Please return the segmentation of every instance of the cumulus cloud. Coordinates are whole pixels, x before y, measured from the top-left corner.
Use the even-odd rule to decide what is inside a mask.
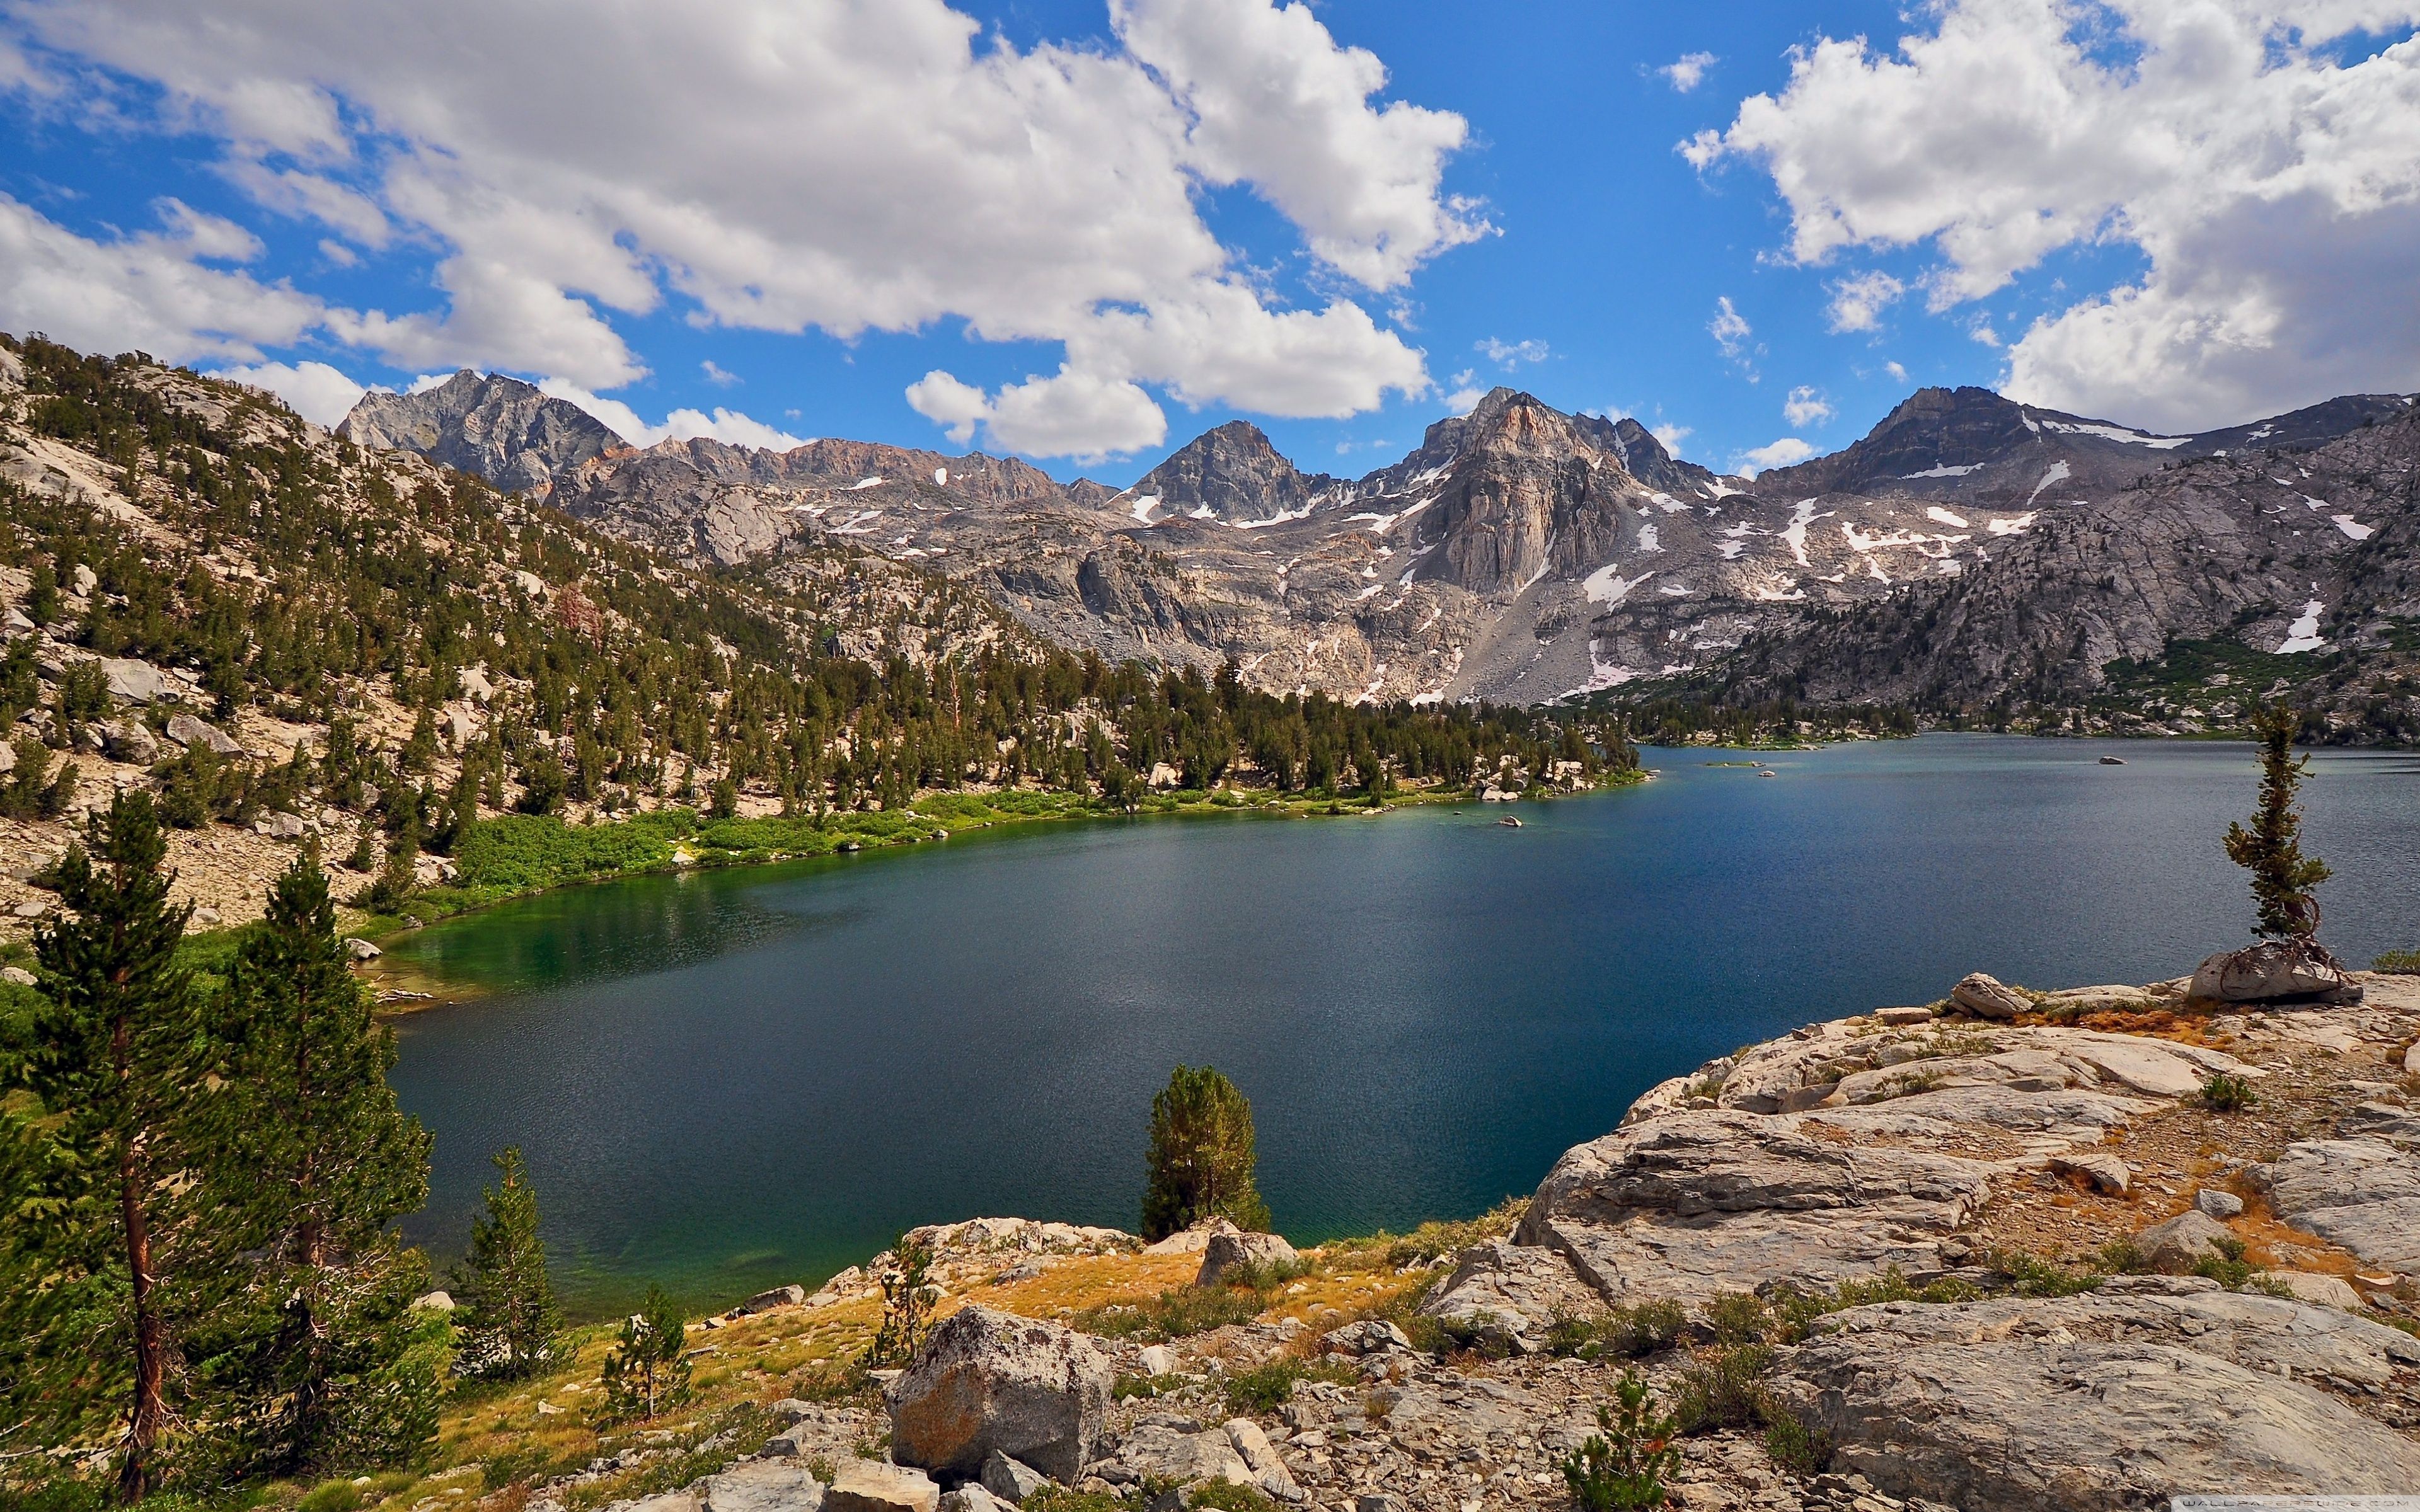
[[[744,381],[740,377],[728,371],[709,358],[700,363],[701,373],[706,379],[719,387],[727,387],[739,384]]]
[[[1987,296],[2060,249],[2109,239],[2133,244],[2149,264],[2142,275],[2038,320],[2009,350],[2007,391],[2030,401],[2177,430],[2229,424],[2349,391],[2420,387],[2420,307],[2411,299],[2412,246],[2420,245],[2420,39],[2370,45],[2420,23],[2411,0],[2241,0],[2192,6],[2136,0],[2090,7],[2055,0],[1944,0],[1889,52],[1857,39],[1824,39],[1794,53],[1787,87],[1744,100],[1727,130],[1701,133],[1682,149],[1701,169],[1735,156],[1769,171],[1791,212],[1790,254],[1812,265],[1851,250],[1931,246],[1940,260],[1921,282],[1935,311]]]
[[[1682,455],[1682,444],[1693,432],[1692,428],[1673,423],[1668,423],[1652,427],[1652,433],[1669,454],[1677,457]]]
[[[1792,427],[1802,427],[1829,421],[1836,411],[1819,391],[1809,386],[1800,386],[1791,389],[1782,407],[1784,417]]]
[[[1657,70],[1677,92],[1687,93],[1697,87],[1718,58],[1710,52],[1692,52]]]
[[[207,375],[244,384],[271,393],[306,420],[330,428],[340,423],[369,389],[327,363],[307,361],[298,363],[268,363],[223,368]]]
[[[1901,363],[1894,360],[1884,363],[1885,371],[1896,381],[1904,383],[1908,378],[1908,372]]]
[[[661,424],[646,424],[628,403],[596,394],[563,378],[547,378],[536,385],[545,393],[575,404],[635,446],[646,447],[667,440],[710,439],[737,445],[782,451],[806,444],[806,440],[719,406],[710,414],[690,408],[673,409]],[[433,384],[429,378],[415,383],[413,392]]]
[[[936,369],[906,391],[910,407],[941,425],[954,443],[969,444],[980,424],[1001,447],[1038,455],[1068,455],[1087,464],[1161,443],[1166,437],[1166,415],[1142,389],[1131,382],[1107,380],[1063,366],[1056,376],[1035,376],[990,393]]]
[[[1803,461],[1816,454],[1816,447],[1797,437],[1783,437],[1764,446],[1747,450],[1737,455],[1734,464],[1740,475],[1753,478],[1767,470],[1788,466]]]
[[[1493,230],[1480,209],[1444,191],[1443,168],[1467,134],[1461,116],[1383,97],[1387,70],[1368,51],[1339,45],[1307,6],[1262,0],[1113,0],[1114,45],[1016,48],[939,0],[735,1],[596,9],[567,31],[552,8],[482,0],[430,0],[407,11],[364,0],[253,0],[204,9],[128,0],[23,0],[16,24],[52,53],[164,86],[178,124],[218,133],[239,183],[277,212],[312,217],[355,241],[405,237],[437,245],[443,309],[348,312],[331,332],[407,369],[463,364],[557,375],[590,391],[613,389],[646,372],[613,323],[683,300],[696,324],[850,337],[958,320],[974,339],[1063,344],[1066,370],[985,397],[990,432],[1089,455],[1135,445],[1151,383],[1185,401],[1291,416],[1342,415],[1430,387],[1420,355],[1342,293],[1294,309],[1255,283],[1202,218],[1202,189],[1241,185],[1275,207],[1334,280],[1376,294],[1399,289],[1425,261]]]
[[[1877,327],[1882,312],[1903,296],[1906,287],[1900,279],[1875,270],[1833,283],[1826,286],[1831,297],[1827,311],[1827,327],[1836,333],[1870,331]]]
[[[1455,373],[1449,381],[1450,391],[1443,401],[1450,413],[1459,416],[1468,414],[1490,390],[1478,384],[1475,370],[1466,369]]]
[[[238,268],[211,268],[213,262],[242,264],[256,258],[263,249],[250,231],[167,198],[155,207],[162,229],[98,239],[78,236],[14,198],[0,193],[0,330],[39,331],[73,347],[108,351],[143,350],[171,362],[211,360],[257,361],[263,345],[289,345],[331,317],[322,302],[281,284],[263,284]]]

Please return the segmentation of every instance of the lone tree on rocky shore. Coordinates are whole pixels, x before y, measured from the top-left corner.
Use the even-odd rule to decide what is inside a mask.
[[[1262,1231],[1268,1227],[1269,1214],[1252,1181],[1257,1160],[1250,1103],[1228,1078],[1212,1067],[1194,1068],[1179,1065],[1154,1103],[1147,1186],[1142,1204],[1141,1232],[1153,1242],[1212,1217],[1225,1217],[1246,1230]]]
[[[2257,915],[2253,933],[2266,938],[2307,940],[2316,935],[2321,915],[2312,889],[2333,873],[2318,857],[2305,857],[2299,844],[2301,815],[2295,797],[2308,759],[2290,753],[2300,721],[2292,710],[2280,704],[2258,711],[2250,721],[2262,748],[2259,802],[2249,827],[2242,823],[2231,824],[2225,841],[2229,858],[2249,871]]]

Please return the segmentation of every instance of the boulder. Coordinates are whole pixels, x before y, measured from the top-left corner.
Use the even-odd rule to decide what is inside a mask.
[[[112,697],[122,702],[148,704],[182,693],[182,685],[160,669],[138,659],[103,657],[100,661]]]
[[[1230,1271],[1241,1265],[1263,1266],[1298,1264],[1299,1255],[1281,1236],[1268,1233],[1230,1232],[1214,1234],[1202,1251],[1203,1258],[1195,1285],[1206,1287],[1221,1284]]]
[[[822,1503],[822,1512],[939,1512],[940,1489],[922,1470],[852,1458],[841,1464]]]
[[[796,1460],[773,1458],[744,1461],[693,1487],[701,1512],[820,1512],[827,1501],[827,1489]]]
[[[2132,1169],[2122,1159],[2105,1150],[2052,1156],[2049,1166],[2055,1174],[2083,1179],[2095,1190],[2108,1195],[2124,1196],[2131,1187]]]
[[[1239,1486],[1256,1485],[1256,1477],[1226,1431],[1182,1421],[1145,1419],[1127,1434],[1118,1452],[1118,1461],[1131,1474],[1145,1480],[1159,1479],[1184,1486],[1219,1479]]]
[[[416,1298],[411,1304],[411,1309],[449,1313],[456,1309],[456,1304],[448,1292],[442,1289],[436,1289]]]
[[[2420,1340],[2344,1313],[2294,1301],[2226,1292],[2201,1279],[2133,1278],[2079,1297],[1937,1305],[1884,1303],[1826,1317],[1807,1343],[1785,1354],[1770,1385],[1773,1400],[1834,1443],[1833,1471],[1864,1475],[1883,1493],[1997,1512],[2045,1512],[2159,1505],[2171,1496],[2203,1493],[2363,1494],[2402,1491],[2420,1484],[2420,1444],[2353,1410],[2317,1381],[2365,1393],[2391,1393],[2420,1358]]]
[[[2280,1286],[2297,1299],[2307,1303],[2349,1310],[2359,1310],[2363,1304],[2362,1299],[2351,1284],[2341,1277],[2329,1274],[2288,1271],[2271,1273],[2269,1280]]]
[[[974,1478],[996,1450],[1062,1481],[1073,1481],[1097,1452],[1113,1380],[1111,1364],[1086,1336],[1056,1324],[1019,1318],[980,1306],[967,1306],[935,1327],[910,1366],[883,1391],[896,1460],[955,1479]]]
[[[2195,1206],[2196,1210],[2211,1218],[2222,1222],[2241,1215],[2244,1207],[2242,1199],[2222,1189],[2204,1187],[2195,1194]]]
[[[0,968],[0,981],[23,987],[32,987],[38,985],[38,980],[34,973],[23,967],[11,965]]]
[[[2011,1020],[2034,1007],[2030,999],[1984,972],[1975,972],[1962,979],[1952,991],[1950,1000],[1953,1007],[1978,1017],[2001,1021]]]
[[[89,595],[98,587],[98,576],[88,564],[79,563],[73,568],[70,575],[73,592],[79,595]]]
[[[801,1305],[807,1295],[802,1286],[786,1285],[757,1293],[739,1304],[735,1310],[743,1315],[753,1315],[778,1307]]]
[[[222,757],[242,757],[247,753],[237,741],[213,726],[191,715],[179,714],[170,717],[165,730],[169,738],[189,748],[198,744]]]
[[[149,765],[160,758],[160,742],[147,724],[139,718],[129,717],[109,721],[101,727],[105,750],[112,760],[140,765]]]
[[[2231,1003],[2294,1003],[2351,1004],[2362,1000],[2363,992],[2331,953],[2313,940],[2267,940],[2242,949],[2213,955],[2203,962],[2194,974],[2190,995]]]
[[[1266,1494],[1281,1502],[1300,1502],[1307,1498],[1262,1428],[1249,1418],[1235,1417],[1223,1426],[1231,1443],[1253,1475],[1253,1483]]]
[[[1324,1335],[1323,1344],[1326,1351],[1366,1356],[1394,1350],[1409,1350],[1412,1343],[1400,1328],[1388,1321],[1377,1319],[1367,1319],[1337,1328]]]
[[[1012,1504],[994,1494],[980,1483],[969,1482],[942,1495],[939,1502],[940,1512],[1004,1512]]]
[[[1873,1017],[1880,1023],[1888,1026],[1909,1026],[1928,1023],[1934,1017],[1933,1009],[1924,1006],[1883,1007],[1875,1011]]]
[[[304,821],[297,815],[281,811],[271,811],[256,820],[254,826],[256,833],[275,841],[299,841],[306,832]]]
[[[1050,1484],[1049,1478],[1016,1459],[994,1450],[982,1466],[981,1483],[985,1489],[1001,1500],[1010,1504],[1021,1504],[1029,1497]]]
[[[2139,1232],[2133,1238],[2146,1261],[2157,1271],[2175,1273],[2189,1272],[2203,1259],[2224,1257],[2223,1243],[2234,1242],[2235,1236],[2222,1224],[2197,1209],[2192,1209]]]
[[[1421,1313],[1437,1319],[1450,1332],[1523,1353],[1533,1353],[1544,1348],[1553,1320],[1557,1316],[1580,1316],[1600,1310],[1603,1303],[1563,1255],[1553,1248],[1496,1241],[1471,1247],[1459,1255],[1454,1272],[1422,1303]],[[1356,1344],[1368,1344],[1371,1336],[1364,1325],[1355,1324],[1339,1333],[1362,1330],[1354,1335]]]
[[[1177,1357],[1166,1345],[1150,1345],[1141,1350],[1138,1356],[1138,1365],[1142,1374],[1149,1377],[1156,1377],[1173,1374],[1177,1367]]]
[[[1240,1233],[1234,1223],[1221,1216],[1204,1220],[1145,1246],[1141,1253],[1152,1256],[1202,1253],[1216,1235]]]
[[[348,957],[354,962],[365,962],[376,959],[382,955],[382,950],[370,941],[358,937],[347,937],[343,943]]]

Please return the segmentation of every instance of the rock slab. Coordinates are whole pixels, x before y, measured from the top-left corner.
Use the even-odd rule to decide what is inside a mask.
[[[939,1488],[920,1470],[853,1458],[841,1465],[823,1502],[821,1512],[938,1512],[940,1499]]]
[[[2348,1004],[2360,1002],[2363,992],[2331,953],[2311,940],[2267,940],[2242,949],[2213,955],[2203,962],[2194,974],[2190,992],[2193,996],[2232,1003],[2299,1002]]]
[[[1214,1233],[1202,1250],[1203,1259],[1195,1285],[1206,1287],[1222,1284],[1230,1272],[1240,1266],[1264,1266],[1296,1263],[1299,1255],[1283,1237],[1268,1233]]]

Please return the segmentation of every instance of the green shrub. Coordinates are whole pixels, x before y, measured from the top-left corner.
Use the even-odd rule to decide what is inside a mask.
[[[2200,1098],[2204,1106],[2213,1112],[2227,1113],[2240,1111],[2255,1105],[2259,1100],[2246,1078],[2223,1072],[2212,1072],[2202,1084]]]
[[[324,1482],[304,1495],[297,1504],[296,1512],[353,1512],[363,1504],[363,1492],[349,1480],[340,1479]]]
[[[2087,1271],[2071,1271],[2022,1251],[1998,1250],[1988,1256],[1988,1262],[1996,1272],[2010,1278],[2013,1291],[2020,1296],[2052,1298],[2075,1295],[2094,1289],[2107,1278],[2102,1273]]]
[[[1559,1315],[1550,1320],[1546,1340],[1548,1350],[1560,1357],[1596,1359],[1610,1354],[1640,1359],[1674,1347],[1686,1326],[1686,1311],[1677,1301],[1658,1300],[1618,1308],[1593,1319]]]
[[[1590,1437],[1561,1466],[1575,1503],[1585,1512],[1637,1512],[1665,1505],[1669,1494],[1664,1478],[1678,1469],[1681,1455],[1671,1443],[1679,1424],[1654,1412],[1652,1393],[1636,1372],[1626,1372],[1616,1387],[1616,1401],[1597,1409],[1601,1433]]]
[[[1829,1436],[1808,1428],[1792,1414],[1767,1403],[1765,1443],[1769,1456],[1783,1469],[1801,1477],[1810,1477],[1822,1472],[1829,1462],[1832,1447]]]
[[[2373,969],[2382,973],[2414,975],[2420,975],[2420,949],[2387,951],[2374,959]]]
[[[1296,1386],[1306,1379],[1343,1383],[1360,1379],[1353,1366],[1335,1361],[1310,1362],[1281,1357],[1252,1369],[1228,1376],[1223,1386],[1231,1415],[1267,1415],[1290,1400]]]
[[[1764,1408],[1763,1378],[1772,1365],[1775,1351],[1764,1344],[1742,1344],[1699,1350],[1682,1370],[1675,1401],[1675,1416],[1685,1431],[1748,1427],[1761,1421]]]

